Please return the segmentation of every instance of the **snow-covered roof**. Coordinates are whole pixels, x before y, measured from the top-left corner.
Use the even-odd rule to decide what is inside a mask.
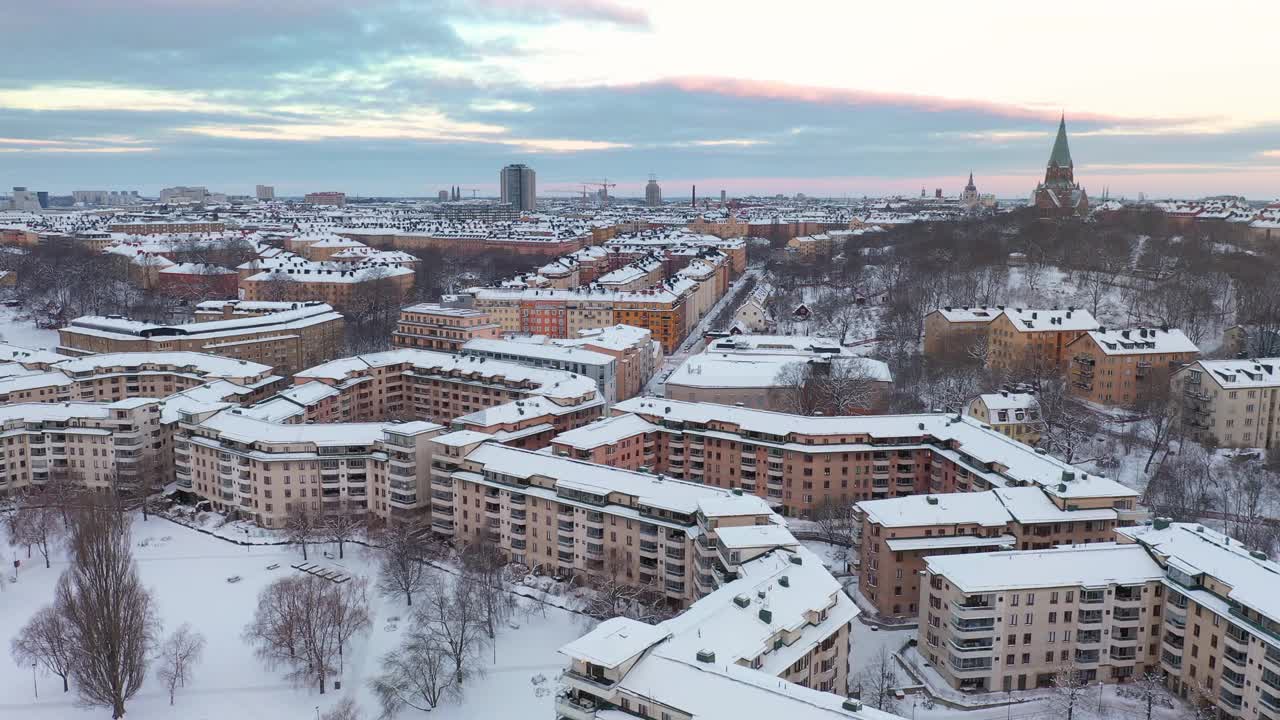
[[[1023,332],[1032,332],[1085,331],[1098,329],[1099,324],[1090,312],[1076,308],[1061,310],[1054,309],[1048,310],[1016,308],[1006,308],[1002,314],[1007,318],[1016,330]]]
[[[786,367],[793,364],[811,362],[817,355],[772,353],[766,354],[705,352],[691,356],[671,373],[665,381],[667,385],[707,388],[768,388],[789,386],[781,376]],[[892,374],[887,364],[882,361],[861,357],[840,357],[832,362],[847,363],[856,367],[870,379],[879,382],[892,382]]]
[[[461,349],[461,354],[477,354],[511,356],[514,362],[521,358],[582,364],[607,367],[615,364],[615,360],[612,356],[584,349],[548,344],[543,345],[490,338],[474,338],[465,343]]]
[[[1209,376],[1225,389],[1274,387],[1280,385],[1280,358],[1259,358],[1255,359],[1201,360],[1195,363]]]
[[[895,552],[950,550],[953,549],[983,547],[999,549],[1004,548],[1011,548],[1016,546],[1016,537],[1006,534],[1002,534],[992,537],[969,535],[936,536],[901,538],[887,538],[885,543],[889,550]]]
[[[1007,410],[1011,411],[1032,409],[1038,405],[1035,395],[1028,393],[1003,392],[999,393],[980,394],[978,399],[991,411]]]
[[[977,323],[984,324],[989,323],[1003,312],[1003,307],[988,307],[983,306],[967,307],[949,307],[938,308],[934,311],[951,323]]]
[[[994,485],[1032,483],[1048,487],[1055,494],[1064,497],[1136,497],[1135,491],[1107,478],[1081,473],[1079,469],[988,428],[976,419],[938,413],[855,416],[804,416],[732,406],[646,397],[623,400],[614,405],[614,410],[656,417],[662,420],[696,424],[722,423],[736,427],[735,432],[759,433],[752,443],[779,445],[807,453],[817,446],[827,452],[843,447],[853,450],[870,450],[929,444],[935,451],[962,463]],[[844,441],[837,444],[811,445],[798,441],[799,436],[830,436]],[[854,441],[855,436],[880,441],[873,445],[865,441]],[[931,439],[942,440],[946,445],[932,444]]]
[[[1147,328],[1133,328],[1131,329],[1120,329],[1096,330],[1088,332],[1087,336],[1108,356],[1161,354],[1174,353],[1198,353],[1199,349],[1181,330],[1175,329]],[[1083,339],[1077,339],[1074,343],[1083,342]]]
[[[625,414],[606,418],[558,434],[553,441],[558,444],[578,449],[587,450],[604,445],[610,445],[628,437],[657,430],[656,426],[636,415]]]
[[[930,495],[918,495],[862,501],[857,504],[869,521],[887,528],[940,525],[975,524],[984,527],[1005,527],[1011,519],[1011,515],[996,496],[988,492],[948,493]]]
[[[983,593],[1011,589],[1028,589],[1078,586],[1088,588],[1095,588],[1111,585],[1131,585],[1157,580],[1163,577],[1164,571],[1140,544],[1097,543],[1032,551],[1014,551],[925,557],[925,565],[930,572],[943,575],[962,592]]]
[[[784,525],[763,525],[735,526],[717,528],[716,535],[718,542],[728,549],[757,548],[764,548],[786,546],[794,547],[797,541],[791,533]]]
[[[1120,528],[1118,532],[1153,550],[1183,571],[1191,575],[1206,574],[1231,587],[1226,597],[1261,613],[1272,620],[1280,620],[1280,564],[1263,556],[1255,556],[1242,543],[1214,530],[1193,523],[1172,523],[1160,530],[1153,525]]]
[[[467,461],[483,464],[485,469],[518,478],[527,478],[536,475],[553,479],[559,487],[570,488],[597,495],[619,493],[637,498],[640,504],[668,510],[692,516],[697,511],[699,501],[705,498],[729,495],[728,491],[696,483],[674,480],[657,475],[637,472],[573,460],[568,458],[490,443],[486,443],[473,450],[466,457]]]

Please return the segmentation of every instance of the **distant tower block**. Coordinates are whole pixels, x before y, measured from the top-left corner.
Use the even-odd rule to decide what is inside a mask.
[[[696,207],[696,185],[692,185],[691,202],[691,207]]]
[[[662,198],[661,189],[657,181],[656,176],[651,174],[645,189],[645,204],[649,207],[657,207],[662,205]]]
[[[720,192],[720,205],[723,209],[726,203],[726,192],[723,188]]]

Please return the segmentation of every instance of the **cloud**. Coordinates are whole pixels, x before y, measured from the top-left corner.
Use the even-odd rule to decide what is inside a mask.
[[[496,99],[481,99],[470,103],[469,108],[475,112],[486,113],[525,113],[533,111],[535,109],[532,104],[508,100]]]
[[[235,108],[206,99],[201,92],[178,92],[137,87],[87,86],[68,85],[60,86],[41,85],[23,89],[0,90],[0,108],[41,111],[90,111],[121,110],[131,112],[247,112],[242,108]]]
[[[606,22],[621,26],[638,29],[650,28],[650,18],[644,10],[608,0],[469,0],[473,7],[512,17],[524,19],[569,19]]]
[[[698,147],[748,147],[768,144],[768,141],[759,139],[735,138],[727,138],[723,139],[697,140],[691,141],[686,144]]]
[[[0,137],[0,153],[72,153],[95,154],[119,154],[152,152],[154,148],[143,145],[139,139],[124,136],[111,136],[107,137],[81,137],[64,140]]]

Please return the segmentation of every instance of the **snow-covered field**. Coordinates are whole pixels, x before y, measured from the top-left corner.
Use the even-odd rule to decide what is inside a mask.
[[[151,679],[126,706],[131,720],[305,719],[315,716],[349,693],[361,706],[366,720],[379,714],[366,681],[378,672],[378,658],[397,644],[399,626],[388,618],[407,615],[401,600],[383,598],[371,589],[372,630],[356,641],[347,655],[341,690],[320,695],[314,689],[292,686],[277,672],[268,670],[241,639],[241,631],[252,616],[259,591],[273,579],[294,571],[288,566],[301,560],[299,552],[287,547],[241,547],[155,517],[147,522],[134,521],[134,552],[144,583],[153,589],[167,631],[187,621],[207,638],[207,648],[192,683],[179,691],[173,708],[157,680]],[[496,649],[486,660],[485,675],[469,684],[462,702],[441,707],[431,715],[439,720],[489,720],[495,718],[552,718],[556,679],[565,662],[556,650],[588,629],[580,616],[522,599],[525,608],[497,638]],[[50,570],[6,543],[0,546],[0,563],[7,568],[0,598],[0,644],[7,650],[10,638],[39,608],[51,600],[56,579],[67,563],[58,560]],[[34,699],[31,668],[15,668],[6,656],[0,663],[0,720],[55,720],[104,717],[104,710],[76,708],[74,692],[64,695],[58,678],[38,673],[39,700]],[[353,575],[369,575],[371,564],[365,550],[348,545],[344,569]],[[16,583],[8,583],[15,555],[24,561]],[[227,583],[231,576],[240,576],[241,582]]]
[[[49,330],[37,328],[30,320],[22,316],[22,309],[0,306],[0,342],[31,348],[46,349],[54,349],[58,344],[58,334],[56,330]]]

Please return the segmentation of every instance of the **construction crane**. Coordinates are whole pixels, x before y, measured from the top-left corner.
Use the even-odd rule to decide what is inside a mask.
[[[606,177],[600,180],[594,180],[582,181],[585,195],[586,188],[591,187],[600,187],[600,197],[602,206],[607,206],[609,197],[609,188],[616,187],[616,183],[609,183]]]

